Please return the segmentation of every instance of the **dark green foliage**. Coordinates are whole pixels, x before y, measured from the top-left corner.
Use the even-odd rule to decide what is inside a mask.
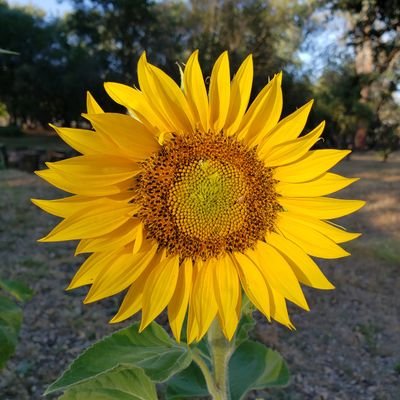
[[[22,321],[22,309],[12,298],[22,302],[28,301],[32,296],[33,292],[25,285],[18,281],[0,279],[0,344],[0,369],[3,368],[9,358],[14,354],[17,344]]]
[[[18,126],[14,125],[8,125],[10,126],[0,127],[0,137],[19,137],[23,135],[23,133],[21,129]]]

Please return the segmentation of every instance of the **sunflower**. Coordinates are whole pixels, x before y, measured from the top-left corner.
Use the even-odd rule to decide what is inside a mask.
[[[140,57],[137,70],[140,89],[116,83],[105,83],[105,89],[112,99],[127,108],[128,114],[105,113],[88,92],[86,119],[91,123],[93,130],[54,127],[61,138],[82,155],[47,164],[48,169],[37,172],[38,176],[73,196],[55,200],[32,200],[39,208],[64,219],[41,242],[80,240],[75,253],[91,253],[75,275],[68,289],[91,285],[84,303],[91,303],[127,290],[119,310],[110,322],[120,322],[141,311],[141,331],[167,307],[171,330],[178,341],[187,315],[187,342],[199,341],[204,335],[216,317],[226,337],[232,339],[240,318],[242,291],[266,318],[293,328],[285,301],[290,301],[306,310],[310,310],[300,284],[322,289],[333,288],[311,257],[331,259],[350,255],[337,244],[357,238],[360,234],[348,232],[329,221],[358,210],[365,203],[358,200],[346,200],[323,196],[342,189],[355,181],[327,171],[347,155],[350,151],[325,149],[309,150],[320,139],[324,126],[323,122],[306,135],[300,136],[312,105],[311,101],[280,121],[282,103],[281,74],[275,75],[249,106],[253,74],[252,56],[247,57],[231,81],[228,55],[225,51],[213,65],[207,93],[196,50],[189,58],[184,68],[181,88],[161,70],[147,62],[145,54]]]

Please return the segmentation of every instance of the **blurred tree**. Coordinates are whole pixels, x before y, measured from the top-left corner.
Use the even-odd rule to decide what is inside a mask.
[[[188,4],[190,13],[186,22],[189,34],[188,47],[193,49],[198,48],[206,71],[210,72],[212,63],[221,52],[227,49],[230,53],[232,71],[236,71],[240,63],[249,53],[253,53],[255,70],[254,91],[258,91],[265,83],[266,78],[296,62],[296,52],[299,48],[307,32],[305,28],[309,17],[314,10],[316,2],[312,0],[303,1],[277,0],[264,1],[260,0],[190,0]]]
[[[69,33],[73,37],[75,42],[86,48],[89,52],[99,54],[105,60],[107,65],[103,73],[103,78],[115,80],[126,83],[131,83],[136,71],[136,63],[143,50],[147,51],[149,59],[161,66],[169,72],[173,72],[177,77],[178,69],[175,64],[181,57],[186,33],[183,26],[183,21],[186,11],[184,3],[167,1],[156,3],[149,0],[72,0],[75,8],[66,21]]]
[[[38,58],[37,49],[44,49],[50,34],[43,29],[43,15],[39,11],[32,8],[10,8],[6,2],[0,0],[0,48],[9,48],[19,53],[19,55],[10,55],[0,54],[0,100],[6,104],[9,113],[11,117],[12,122],[16,123],[18,119],[26,119],[33,103],[37,101],[35,90],[35,85],[31,84],[35,75],[35,68],[33,64]]]
[[[368,105],[360,100],[360,82],[354,67],[352,60],[348,60],[345,64],[340,67],[328,66],[315,84],[313,89],[315,100],[315,105],[312,112],[312,118],[316,116],[328,122],[325,129],[324,138],[328,147],[332,146],[342,148],[352,148],[354,139],[354,133],[357,129],[360,120],[371,120],[373,113]]]
[[[400,75],[400,0],[332,0],[332,9],[345,12],[350,25],[348,45],[354,50],[355,58],[355,69],[359,82],[359,101],[370,107],[373,112],[371,119],[359,118],[355,138],[355,144],[359,147],[364,147],[369,143],[383,148],[385,159],[389,152],[397,146],[400,123],[399,108],[394,99],[393,94],[396,90]],[[395,114],[390,114],[390,110]]]
[[[297,52],[307,32],[307,18],[313,11],[316,0],[281,1],[243,0],[192,0],[188,2],[181,0],[69,0],[75,8],[61,19],[48,19],[39,11],[33,8],[10,7],[4,0],[0,0],[0,48],[11,48],[21,54],[17,56],[0,57],[0,100],[6,104],[14,122],[22,123],[29,121],[45,123],[54,120],[67,124],[77,120],[84,107],[85,90],[90,90],[109,109],[117,108],[107,97],[102,87],[102,82],[109,80],[135,85],[137,59],[145,49],[149,60],[158,65],[179,82],[179,70],[175,63],[185,61],[192,50],[199,48],[203,68],[207,77],[217,56],[225,49],[229,50],[233,73],[248,53],[253,53],[255,69],[254,92],[258,91],[273,74],[284,68],[288,72],[284,80],[286,100],[284,114],[292,111],[311,96],[310,81],[302,79],[295,71],[299,63]]]

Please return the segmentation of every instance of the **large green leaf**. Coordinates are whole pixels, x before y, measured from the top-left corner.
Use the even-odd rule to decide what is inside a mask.
[[[284,386],[288,384],[289,378],[289,372],[285,362],[279,353],[259,343],[251,341],[245,341],[235,351],[230,361],[229,368],[229,378],[230,384],[231,400],[242,400],[249,391],[255,389],[261,389],[276,386]]]
[[[67,391],[64,395],[60,397],[60,400],[148,400],[157,400],[157,396],[156,389],[154,384],[141,368],[122,365],[103,374],[99,375],[95,378],[73,387]]]
[[[166,395],[166,400],[179,400],[192,397],[204,397],[209,395],[205,380],[203,375],[199,367],[193,362],[187,369],[182,371],[178,374],[174,376],[168,381],[168,385]]]
[[[33,294],[33,291],[28,287],[19,281],[11,280],[0,279],[0,288],[1,288],[6,291],[13,296],[18,300],[24,302],[30,300]]]
[[[57,381],[56,381],[47,389],[46,394],[59,390],[64,390],[69,387],[83,382],[109,370],[123,363],[129,365],[143,368],[145,372],[153,381],[161,382],[166,380],[189,365],[191,361],[191,355],[186,346],[178,344],[172,340],[161,326],[153,322],[143,333],[138,333],[138,322],[130,327],[119,331],[96,343],[77,358]]]
[[[0,296],[0,369],[4,366],[7,360],[14,354],[22,321],[22,310],[16,304],[6,297]]]

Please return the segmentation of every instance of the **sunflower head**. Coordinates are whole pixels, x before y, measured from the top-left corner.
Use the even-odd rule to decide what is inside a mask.
[[[172,332],[179,341],[186,316],[188,342],[201,339],[217,316],[227,339],[232,339],[240,317],[242,291],[267,318],[293,328],[285,305],[288,300],[308,310],[300,284],[322,289],[333,288],[311,257],[336,258],[349,255],[338,245],[360,235],[348,232],[329,221],[355,211],[363,205],[362,201],[324,197],[356,181],[327,171],[350,152],[339,150],[310,150],[323,133],[323,123],[305,135],[301,135],[311,108],[311,101],[280,121],[282,107],[281,74],[275,75],[249,106],[253,74],[252,57],[247,57],[231,81],[228,56],[225,51],[214,64],[207,92],[196,50],[186,63],[181,87],[158,68],[148,63],[144,53],[138,63],[139,89],[115,83],[106,83],[105,88],[111,98],[127,108],[128,114],[105,113],[89,93],[85,117],[92,124],[93,130],[54,127],[63,140],[82,154],[63,161],[47,164],[48,169],[36,173],[47,181],[72,195],[58,200],[32,200],[42,209],[64,219],[42,241],[80,240],[76,253],[91,253],[74,277],[69,288],[92,285],[84,302],[96,301],[128,289],[113,322],[123,321],[142,310],[142,330],[167,307]]]

